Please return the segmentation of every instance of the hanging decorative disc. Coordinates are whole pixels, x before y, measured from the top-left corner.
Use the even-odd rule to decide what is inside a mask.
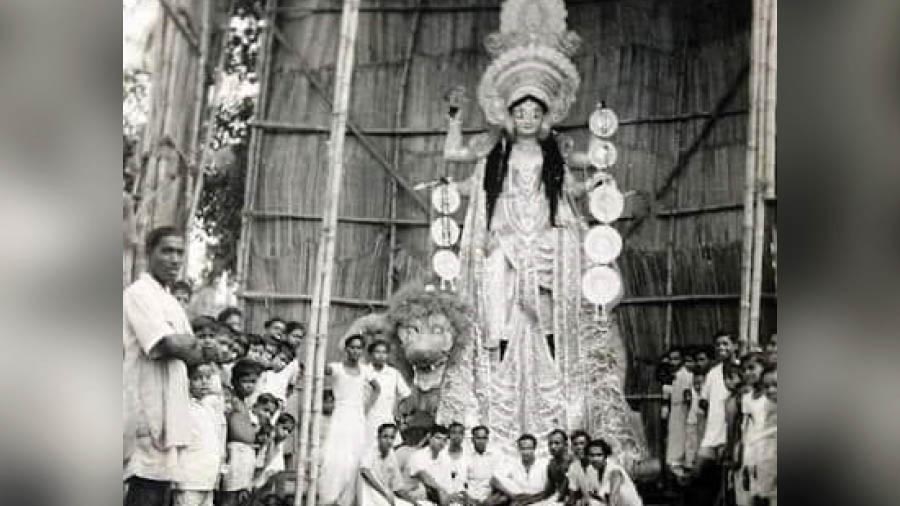
[[[433,268],[436,274],[443,279],[448,280],[456,279],[460,273],[460,261],[456,254],[449,250],[440,250],[434,255],[432,260]]]
[[[597,266],[591,268],[585,272],[582,278],[582,292],[585,298],[591,303],[602,306],[607,306],[621,296],[623,287],[621,277],[615,269],[607,266]]]
[[[625,201],[624,196],[618,189],[614,182],[610,181],[602,184],[591,191],[589,195],[589,209],[592,215],[600,222],[606,224],[610,223],[618,219],[623,214]]]
[[[590,229],[586,235],[584,241],[584,247],[586,255],[591,261],[601,264],[608,264],[615,260],[621,254],[623,243],[622,237],[616,229],[608,225],[600,225]]]
[[[459,208],[461,200],[459,192],[455,184],[452,183],[439,186],[432,192],[431,201],[434,208],[441,214],[449,214],[453,213]]]
[[[447,216],[443,216],[432,222],[430,230],[433,242],[440,247],[449,247],[456,243],[460,235],[460,228],[456,222],[451,218]]]
[[[612,142],[602,139],[594,138],[590,140],[589,155],[589,159],[591,164],[601,169],[605,169],[614,165],[617,160],[617,150]]]
[[[589,121],[589,127],[592,133],[597,137],[606,138],[611,136],[618,130],[619,122],[617,116],[610,108],[600,107],[595,110],[591,115]]]

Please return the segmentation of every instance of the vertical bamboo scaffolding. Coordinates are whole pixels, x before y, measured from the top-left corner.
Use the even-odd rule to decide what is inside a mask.
[[[416,8],[407,44],[403,68],[401,74],[401,84],[397,95],[396,112],[394,122],[394,128],[400,128],[402,123],[405,110],[405,100],[416,37],[419,30],[421,15],[421,0],[417,0],[415,7]],[[390,179],[390,207],[389,214],[391,222],[389,229],[388,269],[384,299],[390,299],[393,293],[394,253],[396,247],[397,226],[392,221],[396,219],[398,190],[396,180]],[[394,138],[394,143],[391,164],[395,167],[400,168],[401,138]]]
[[[201,0],[201,27],[200,56],[196,76],[193,127],[190,152],[192,167],[189,167],[188,183],[193,175],[193,184],[187,184],[186,188],[190,195],[187,208],[186,224],[184,229],[185,237],[185,244],[190,244],[191,233],[195,222],[194,217],[204,182],[204,170],[206,159],[205,150],[212,126],[211,122],[207,121],[207,135],[201,140],[201,130],[208,97],[207,69],[212,31],[212,0]],[[183,276],[187,272],[193,260],[189,246],[185,253],[186,257],[183,266]],[[214,107],[210,103],[209,110]]]
[[[746,174],[744,192],[743,236],[741,262],[741,288],[739,330],[739,339],[742,343],[749,344],[749,334],[753,257],[754,228],[755,214],[754,210],[757,175],[757,162],[759,133],[759,115],[760,79],[759,64],[762,41],[761,30],[761,22],[762,0],[753,0],[753,12],[751,28],[751,45],[749,91],[749,116],[747,132]]]
[[[761,60],[758,66],[760,73],[760,147],[756,177],[755,212],[753,246],[753,253],[748,343],[752,348],[758,345],[759,333],[762,279],[765,230],[765,197],[768,191],[768,175],[772,172],[771,168],[774,164],[774,112],[776,85],[775,79],[776,33],[773,21],[774,0],[761,0],[760,16]]]
[[[239,295],[246,290],[249,273],[249,261],[251,246],[251,218],[247,211],[253,211],[255,207],[256,185],[258,177],[260,163],[259,159],[264,131],[260,129],[252,129],[248,153],[247,173],[245,186],[244,205],[239,242],[237,267],[238,291]],[[263,34],[264,40],[258,59],[257,74],[259,78],[259,95],[257,99],[255,115],[258,119],[266,119],[266,103],[271,60],[272,46],[274,38],[273,33],[275,29],[277,0],[267,0],[264,17],[267,22]],[[244,298],[239,298],[242,303]]]
[[[306,506],[315,506],[318,482],[322,402],[327,344],[325,340],[328,332],[329,311],[333,273],[338,208],[344,164],[343,151],[346,134],[348,109],[360,0],[345,0],[343,6],[335,78],[334,97],[328,162],[330,166],[328,174],[328,191],[326,196],[316,275],[317,286],[315,290],[320,297],[313,299],[314,326],[313,331],[316,341],[314,366],[315,374],[312,396],[313,412],[309,457],[310,477],[306,493]],[[301,455],[297,473],[298,481],[304,474],[304,455]],[[295,497],[295,505],[299,506],[302,502],[299,490]]]

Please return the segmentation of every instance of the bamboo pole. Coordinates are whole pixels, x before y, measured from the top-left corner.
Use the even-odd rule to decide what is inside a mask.
[[[204,120],[203,112],[215,110],[212,103],[206,109],[209,88],[207,84],[207,69],[212,31],[211,25],[212,19],[212,0],[202,0],[201,11],[201,29],[200,54],[196,76],[194,107],[193,130],[191,134],[191,142],[190,153],[192,157],[192,165],[189,169],[193,174],[193,185],[187,185],[192,191],[187,207],[186,225],[184,229],[185,237],[185,244],[190,244],[191,233],[195,224],[195,217],[196,211],[204,183],[204,169],[207,157],[205,153],[212,125],[208,117],[206,122],[207,126],[206,134],[201,142],[201,131]],[[187,247],[185,253],[185,260],[183,264],[183,276],[187,273],[192,261],[191,249]]]
[[[759,84],[760,78],[758,65],[761,41],[760,28],[761,0],[753,0],[753,11],[751,29],[751,42],[749,95],[750,111],[747,130],[747,147],[745,173],[743,231],[741,263],[741,292],[739,322],[739,342],[749,344],[749,334],[753,256],[754,224],[755,215],[754,208],[757,165],[759,110]]]
[[[264,39],[257,63],[257,73],[260,85],[254,116],[265,119],[266,113],[266,103],[273,36],[276,18],[275,9],[278,0],[267,0],[265,18],[267,22],[263,35]],[[259,156],[264,131],[252,130],[248,152],[247,172],[245,184],[244,205],[244,210],[252,210],[255,206],[256,186],[259,170]],[[239,238],[238,257],[236,272],[238,283],[239,291],[246,290],[248,281],[252,232],[251,221],[248,215],[243,214],[241,225],[241,234]]]
[[[404,64],[401,73],[401,83],[397,96],[397,101],[395,109],[394,128],[400,128],[405,110],[405,98],[409,80],[410,69],[417,35],[419,31],[421,15],[421,6],[422,0],[417,0],[415,7],[417,8],[414,15],[405,53]],[[389,298],[393,293],[394,252],[397,241],[397,230],[396,223],[398,190],[396,180],[390,179],[390,204],[389,217],[391,221],[389,232],[388,265],[385,298]],[[392,166],[400,167],[401,140],[394,137],[393,150],[391,160]]]
[[[341,19],[332,115],[332,131],[329,149],[328,191],[326,198],[319,253],[316,275],[318,298],[314,298],[312,306],[314,322],[313,330],[316,342],[314,366],[315,374],[312,394],[312,427],[310,437],[311,441],[309,455],[309,484],[306,491],[306,506],[316,506],[319,466],[320,437],[322,422],[321,415],[327,343],[327,334],[333,272],[338,208],[344,164],[343,158],[346,133],[350,88],[352,77],[360,0],[345,0]],[[304,475],[305,454],[301,454],[297,473],[299,481]],[[295,497],[295,506],[303,504],[299,490]]]
[[[763,203],[768,187],[767,177],[770,172],[770,166],[774,164],[774,132],[769,130],[770,117],[773,116],[775,97],[774,62],[769,60],[774,56],[775,34],[771,19],[771,13],[774,8],[774,0],[760,0],[762,5],[760,15],[761,60],[758,67],[760,71],[760,145],[756,175],[755,196],[755,207],[751,287],[748,344],[752,349],[758,346],[760,320],[760,296],[762,280],[765,227],[765,207]]]

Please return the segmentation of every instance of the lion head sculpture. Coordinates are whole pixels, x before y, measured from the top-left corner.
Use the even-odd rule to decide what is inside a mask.
[[[411,285],[400,290],[391,302],[387,315],[388,320],[392,325],[402,353],[398,361],[407,365],[412,376],[412,383],[420,392],[430,392],[441,386],[447,369],[450,364],[458,362],[461,351],[470,339],[472,332],[471,309],[453,293],[439,291],[419,285]]]

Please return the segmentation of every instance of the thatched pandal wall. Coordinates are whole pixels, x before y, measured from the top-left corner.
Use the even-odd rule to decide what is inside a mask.
[[[203,49],[204,24],[212,21],[204,21],[204,1],[172,0],[160,4],[160,16],[152,36],[153,45],[150,93],[150,115],[139,147],[141,158],[146,159],[136,184],[136,198],[139,202],[135,211],[136,237],[143,237],[154,228],[166,225],[184,227],[187,221],[196,178],[196,157],[200,109],[204,104],[206,89],[198,84],[206,80],[201,53]],[[145,260],[142,254],[142,243],[125,248],[123,255],[123,285],[127,285],[143,271]]]
[[[581,35],[585,44],[575,62],[583,78],[578,100],[569,117],[566,130],[582,148],[587,140],[586,119],[598,101],[605,100],[624,123],[614,139],[620,153],[615,175],[621,189],[639,192],[629,207],[632,216],[618,224],[623,233],[640,221],[627,240],[620,263],[627,286],[626,301],[617,312],[631,360],[627,389],[644,415],[648,439],[655,444],[659,438],[658,401],[639,397],[658,393],[653,365],[666,346],[669,237],[672,241],[672,295],[704,295],[702,299],[683,297],[672,302],[671,344],[705,343],[716,329],[737,329],[740,282],[741,199],[744,179],[747,95],[746,80],[741,81],[718,119],[709,115],[729,92],[748,60],[750,2],[621,0],[568,3],[570,27]],[[251,326],[257,327],[271,314],[306,321],[309,309],[325,183],[329,109],[323,97],[330,99],[341,3],[281,0],[279,6],[261,120],[292,128],[255,128],[261,148],[250,211],[271,214],[251,218],[242,283]],[[412,183],[433,179],[446,172],[461,179],[471,168],[445,165],[441,162],[442,135],[445,111],[444,94],[454,84],[465,84],[472,99],[464,111],[465,127],[484,126],[474,95],[479,77],[489,61],[481,41],[498,26],[497,3],[478,1],[427,2],[415,28],[413,1],[364,2],[360,18],[350,120],[364,130],[417,129],[400,135],[372,135],[367,138],[387,160],[399,142],[398,173]],[[391,179],[357,137],[350,136],[346,144],[346,164],[339,215],[352,219],[338,224],[332,334],[387,299],[390,253]],[[424,223],[430,217],[400,188],[396,202],[396,218],[406,221],[397,225],[393,288],[404,280],[428,274],[431,247]],[[654,203],[652,198],[686,149],[706,130],[708,135],[701,141],[667,193]],[[775,327],[774,299],[766,298],[761,336],[771,335]],[[410,33],[414,34],[407,83],[402,79]],[[400,91],[404,110],[400,125],[393,124]],[[774,292],[770,267],[762,291]],[[328,356],[339,356],[333,339]],[[693,210],[671,216],[670,209]],[[321,94],[310,78],[322,85]]]

